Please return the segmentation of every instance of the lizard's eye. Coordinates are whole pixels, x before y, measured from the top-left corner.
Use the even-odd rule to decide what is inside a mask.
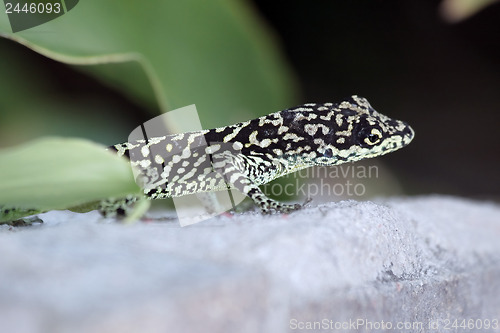
[[[380,130],[376,128],[364,128],[358,133],[361,143],[364,145],[372,146],[375,145],[380,142],[381,138],[382,138],[382,134]]]

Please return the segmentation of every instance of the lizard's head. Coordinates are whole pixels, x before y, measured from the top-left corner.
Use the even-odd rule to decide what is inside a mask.
[[[329,132],[324,134],[322,142],[318,142],[316,163],[322,165],[332,165],[374,157],[386,154],[408,145],[414,137],[414,130],[404,122],[392,119],[374,110],[365,98],[353,96],[340,103],[330,106],[328,111],[325,111],[325,119],[332,115],[328,121]]]

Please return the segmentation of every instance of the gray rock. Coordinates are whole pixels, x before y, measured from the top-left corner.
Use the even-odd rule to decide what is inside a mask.
[[[268,332],[311,331],[310,327],[326,332],[403,331],[394,327],[400,323],[406,326],[404,332],[444,331],[448,319],[451,328],[454,320],[478,319],[472,325],[487,325],[486,320],[500,320],[500,205],[441,196],[381,199],[377,203],[347,201],[310,207],[287,216],[276,215],[264,216],[253,212],[231,216],[223,216],[182,228],[176,222],[123,224],[103,222],[97,213],[77,214],[66,212],[52,212],[41,215],[45,223],[37,226],[18,228],[0,227],[0,332]]]

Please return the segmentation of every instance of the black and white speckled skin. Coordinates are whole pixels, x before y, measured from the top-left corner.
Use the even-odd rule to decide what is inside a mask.
[[[237,124],[219,128],[152,138],[119,144],[112,147],[119,155],[124,155],[130,158],[132,164],[141,171],[144,194],[151,199],[173,197],[202,192],[209,192],[236,188],[251,198],[263,213],[276,212],[286,213],[301,207],[297,204],[293,205],[280,203],[269,198],[258,187],[282,176],[304,168],[320,165],[331,166],[386,154],[408,145],[414,137],[414,132],[409,125],[401,121],[392,119],[375,111],[364,97],[353,96],[339,103],[309,103]],[[109,204],[101,210],[106,216],[111,214]]]

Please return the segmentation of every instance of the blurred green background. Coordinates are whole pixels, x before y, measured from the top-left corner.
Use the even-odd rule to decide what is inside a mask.
[[[385,156],[381,161],[385,176],[374,184],[370,194],[410,194],[447,193],[479,198],[498,199],[500,194],[500,140],[498,132],[500,116],[500,5],[494,4],[452,24],[453,16],[443,14],[442,2],[429,0],[317,1],[288,1],[286,6],[267,1],[153,1],[146,3],[124,1],[118,6],[112,1],[89,0],[78,4],[72,11],[49,23],[11,35],[4,12],[0,14],[0,32],[66,64],[45,57],[11,40],[0,38],[0,147],[8,147],[46,135],[68,136],[86,138],[108,145],[125,141],[132,130],[141,123],[167,110],[191,104],[197,105],[203,127],[210,128],[234,123],[306,102],[335,102],[354,93],[366,97],[378,111],[410,123],[417,133],[415,141],[402,151]]]

